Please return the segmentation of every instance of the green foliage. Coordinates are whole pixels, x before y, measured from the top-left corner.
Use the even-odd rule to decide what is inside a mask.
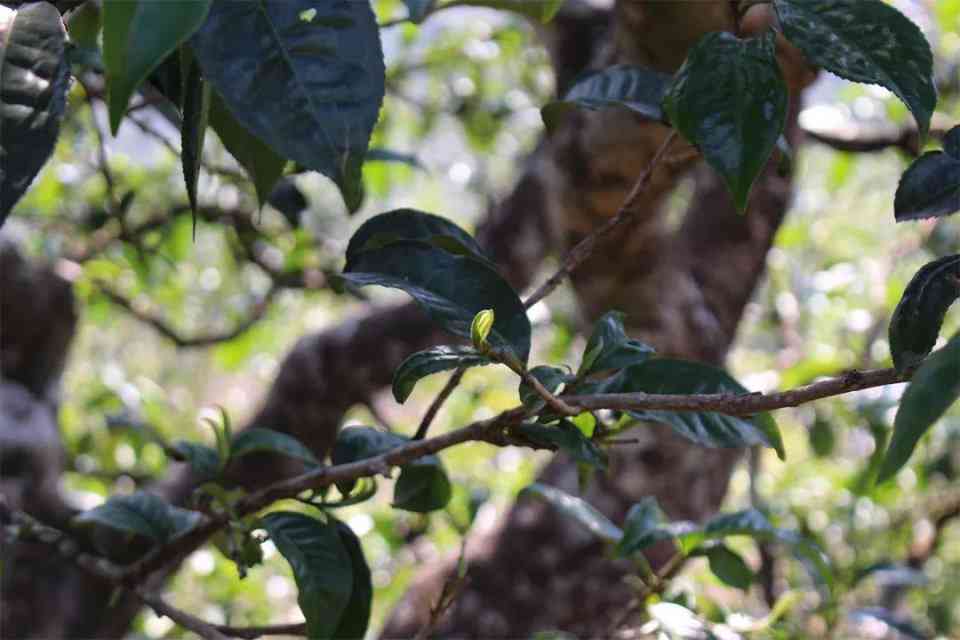
[[[423,351],[417,352],[406,358],[394,372],[392,388],[394,398],[401,403],[405,402],[419,380],[434,373],[466,367],[483,366],[492,363],[489,358],[478,353],[473,349],[468,347],[440,346]]]
[[[59,14],[53,5],[46,2],[37,2],[14,9],[0,6],[0,92],[4,96],[0,108],[0,219],[1,227],[10,211],[27,189],[52,152],[59,133],[60,122],[64,114],[66,93],[69,82],[69,70],[65,55],[65,31]]]
[[[908,460],[919,440],[960,396],[960,332],[951,338],[947,345],[927,358],[914,374],[901,402],[896,418],[893,437],[877,478],[882,481],[892,477]]]
[[[768,35],[743,41],[728,33],[713,33],[705,36],[692,48],[666,96],[663,106],[670,120],[680,133],[700,149],[708,163],[721,175],[731,192],[738,208],[745,212],[751,187],[770,156],[784,128],[788,98],[785,84],[776,61],[773,36]]]
[[[247,428],[233,437],[230,449],[230,458],[238,458],[253,453],[274,453],[301,460],[311,465],[316,465],[320,463],[311,451],[295,438],[285,433],[263,428]]]
[[[211,7],[211,0],[169,0],[159,3],[148,0],[105,0],[103,7],[103,59],[107,74],[110,120],[111,128],[115,135],[119,128],[130,98],[139,86],[162,61],[203,24]]]
[[[662,103],[672,80],[670,75],[648,69],[623,65],[616,65],[588,74],[581,78],[567,91],[562,100],[552,102],[543,107],[541,112],[544,123],[548,130],[554,130],[565,114],[575,107],[597,110],[614,106],[624,107],[646,118],[658,121],[665,121]]]
[[[584,500],[568,494],[554,487],[539,483],[534,483],[524,489],[520,496],[527,495],[544,500],[583,526],[594,535],[602,540],[613,543],[617,542],[622,536],[623,532],[605,516]]]
[[[920,362],[934,347],[947,310],[960,296],[960,254],[941,258],[926,265],[917,272],[907,287],[890,321],[889,338],[892,357],[896,368],[902,371]]]
[[[607,456],[604,450],[585,436],[577,427],[568,421],[564,420],[554,425],[546,425],[534,423],[523,424],[513,429],[513,433],[531,441],[540,446],[547,446],[565,453],[578,463],[599,469],[606,469],[608,464]]]
[[[711,571],[722,581],[728,585],[745,591],[749,589],[754,577],[753,573],[742,557],[726,545],[719,544],[710,547],[705,551]]]
[[[785,36],[800,49],[811,62],[843,78],[857,82],[878,84],[890,90],[906,104],[916,119],[921,139],[926,135],[937,98],[933,75],[933,58],[928,42],[918,27],[901,13],[882,0],[773,0]]]
[[[210,88],[203,80],[199,67],[190,56],[186,62],[188,70],[185,78],[183,99],[181,141],[182,139],[182,165],[188,198],[195,216],[198,208],[197,185],[200,173],[205,134],[207,129],[210,107]]]
[[[607,313],[595,323],[593,331],[584,350],[584,355],[578,370],[578,377],[582,378],[609,370],[620,369],[645,363],[654,353],[654,349],[640,341],[629,337],[623,327],[624,313],[612,311]]]
[[[932,151],[925,153],[913,162],[903,174],[897,188],[894,204],[895,220],[902,221],[938,217],[953,213],[960,209],[960,127],[955,127],[946,135],[943,151]]]
[[[243,126],[283,156],[303,166],[323,173],[339,186],[349,210],[356,210],[362,202],[361,166],[384,95],[384,66],[379,34],[373,13],[366,1],[319,5],[307,0],[291,0],[281,3],[263,3],[253,0],[213,4],[208,18],[190,41],[205,77],[222,97],[230,112]]]
[[[113,496],[102,505],[81,513],[74,518],[74,522],[79,525],[102,525],[114,530],[147,538],[158,544],[167,542],[193,528],[202,514],[172,506],[156,495],[144,492],[137,492],[127,496]]]
[[[343,626],[354,631],[366,623],[361,603],[352,601],[354,597],[361,599],[369,595],[369,589],[355,589],[354,564],[357,560],[356,550],[348,551],[341,534],[339,523],[328,517],[325,522],[300,513],[280,511],[269,513],[261,519],[261,524],[285,559],[289,562],[298,588],[298,603],[307,623],[307,637],[313,640],[345,637],[338,634]]]

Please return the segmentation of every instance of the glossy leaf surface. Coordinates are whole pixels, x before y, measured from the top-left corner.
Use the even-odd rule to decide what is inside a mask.
[[[960,297],[960,254],[944,257],[927,264],[916,273],[906,288],[891,318],[889,333],[890,350],[896,368],[901,371],[917,363],[930,353],[936,342],[948,308]]]
[[[79,514],[73,520],[79,524],[100,524],[119,531],[143,536],[159,543],[164,543],[191,529],[199,520],[202,514],[171,505],[158,496],[141,491],[127,496],[120,495],[111,497],[104,504]]]
[[[898,222],[949,215],[960,209],[960,127],[954,127],[945,137],[943,151],[930,151],[913,161],[901,177],[896,191],[894,204],[895,218]]]
[[[70,68],[65,57],[65,31],[57,8],[46,2],[37,2],[13,9],[0,5],[0,227],[16,203],[25,192],[54,149],[65,107]]]
[[[595,324],[593,332],[584,350],[584,355],[577,376],[584,376],[603,371],[623,368],[645,362],[654,354],[654,349],[638,340],[632,339],[626,334],[623,323],[624,314],[617,312],[608,312]]]
[[[809,61],[847,80],[881,85],[897,95],[912,112],[919,126],[921,139],[926,135],[937,98],[933,75],[933,57],[928,42],[918,27],[909,19],[883,0],[773,0],[785,37],[800,49]]]
[[[521,495],[531,495],[547,502],[588,529],[593,534],[604,541],[615,543],[619,541],[624,533],[605,516],[584,500],[554,487],[539,483],[533,483],[522,490]]]
[[[739,210],[745,210],[752,185],[769,158],[784,128],[787,107],[788,93],[776,59],[773,36],[769,35],[743,40],[723,31],[706,35],[691,49],[684,64],[678,72],[664,102],[664,107],[671,121],[684,137],[699,148],[710,165],[725,181]]]
[[[401,403],[405,402],[419,380],[435,373],[465,367],[483,366],[491,363],[490,359],[478,353],[470,347],[446,346],[439,346],[427,350],[414,353],[403,361],[394,373],[392,388],[394,398]]]
[[[362,201],[361,166],[384,95],[384,67],[378,27],[369,2],[341,2],[317,3],[307,0],[268,2],[261,0],[233,0],[214,4],[204,25],[190,41],[207,79],[220,94],[231,113],[248,130],[272,147],[278,154],[305,167],[319,171],[337,183],[349,209],[354,211]]]

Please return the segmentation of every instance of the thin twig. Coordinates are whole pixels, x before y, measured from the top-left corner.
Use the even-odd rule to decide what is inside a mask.
[[[420,424],[413,438],[415,440],[420,440],[426,437],[427,433],[432,422],[442,406],[455,389],[459,384],[466,371],[466,367],[459,367],[451,376],[443,388],[434,399],[424,415]]]
[[[144,588],[136,588],[134,593],[142,602],[150,607],[159,615],[166,616],[182,627],[195,633],[206,640],[229,640],[228,636],[223,634],[216,626],[175,607],[166,602],[163,598],[156,594],[147,592]]]
[[[677,131],[673,130],[654,154],[644,171],[632,188],[614,217],[583,239],[568,252],[560,268],[538,289],[524,302],[524,306],[528,309],[554,291],[566,277],[590,256],[600,240],[604,239],[625,224],[631,221],[635,212],[634,208],[640,196],[648,186],[657,167],[677,137]]]
[[[219,333],[195,336],[185,336],[161,318],[137,309],[133,302],[112,289],[103,283],[98,283],[100,292],[112,303],[121,307],[138,320],[149,325],[162,335],[170,340],[179,348],[186,348],[205,347],[235,339],[256,325],[265,315],[270,303],[277,292],[277,286],[271,286],[261,300],[254,304],[250,314],[233,328]]]
[[[283,624],[260,626],[238,627],[223,625],[214,625],[217,630],[231,637],[240,638],[247,640],[252,640],[264,636],[281,635],[306,636],[307,632],[305,623],[293,623],[289,624]]]
[[[562,415],[569,416],[576,416],[583,411],[571,406],[545,388],[541,382],[534,376],[524,369],[518,372],[526,384],[533,388],[536,393],[543,399],[548,406]]]

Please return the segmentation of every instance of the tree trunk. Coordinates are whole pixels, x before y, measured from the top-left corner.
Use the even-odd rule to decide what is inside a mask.
[[[631,331],[664,353],[717,363],[722,361],[736,330],[743,309],[763,269],[766,252],[786,208],[790,181],[769,171],[757,185],[746,218],[733,212],[728,195],[709,171],[698,170],[692,204],[680,220],[664,215],[662,203],[693,163],[690,147],[678,143],[655,175],[633,227],[600,247],[572,278],[586,321],[611,308],[625,311]],[[469,585],[437,632],[457,636],[522,637],[537,629],[557,628],[585,635],[609,636],[608,625],[630,596],[621,579],[626,568],[604,558],[601,547],[579,528],[541,504],[522,500],[490,531],[474,533],[470,543]],[[532,154],[513,193],[493,209],[478,234],[517,288],[527,287],[548,249],[567,249],[614,213],[669,131],[625,111],[576,112]],[[413,305],[378,311],[325,332],[302,338],[287,355],[261,409],[247,426],[261,425],[294,434],[321,455],[328,452],[345,411],[388,385],[394,369],[408,353],[443,339]],[[551,51],[561,91],[590,64],[628,63],[673,72],[703,32],[734,29],[733,4],[727,0],[689,1],[623,0],[610,12],[572,0],[543,34]],[[655,425],[635,430],[641,444],[613,452],[610,471],[592,484],[586,497],[609,516],[620,521],[629,506],[643,496],[655,495],[671,516],[698,520],[716,511],[738,452],[695,447]],[[3,603],[23,602],[46,615],[3,620],[5,637],[118,637],[128,628],[138,606],[129,599],[108,610],[108,590],[63,564],[44,566],[63,608],[52,608],[43,593],[20,594],[18,583],[7,576],[32,576],[43,559],[32,556],[5,574]],[[429,568],[394,613],[384,634],[408,638],[422,626],[450,565]],[[237,484],[259,486],[298,471],[287,460],[250,456],[230,471]],[[185,503],[196,482],[189,472],[180,468],[152,489],[176,502]],[[541,480],[576,492],[576,468],[559,456],[543,472]],[[34,513],[43,512],[36,500],[21,506]]]

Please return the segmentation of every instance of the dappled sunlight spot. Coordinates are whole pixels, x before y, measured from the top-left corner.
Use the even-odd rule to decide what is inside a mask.
[[[375,524],[373,518],[369,515],[365,513],[361,513],[351,516],[347,521],[348,525],[358,537],[363,537],[373,529]]]
[[[144,612],[143,627],[144,631],[148,636],[155,637],[162,637],[172,630],[175,625],[173,621],[164,616],[159,616],[149,609]]]
[[[190,567],[193,572],[199,575],[204,576],[210,575],[214,571],[216,563],[214,555],[209,551],[204,549],[195,552],[190,556],[188,561]]]
[[[269,598],[276,600],[280,600],[289,597],[292,592],[292,586],[290,580],[284,576],[278,575],[273,575],[266,580],[266,592]]]

